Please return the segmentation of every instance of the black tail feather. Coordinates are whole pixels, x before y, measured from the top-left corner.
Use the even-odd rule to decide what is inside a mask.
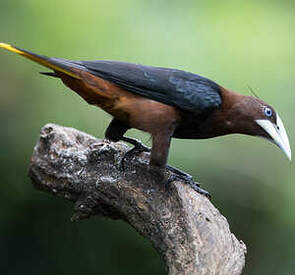
[[[40,72],[40,74],[53,77],[60,78],[58,74],[55,72]]]

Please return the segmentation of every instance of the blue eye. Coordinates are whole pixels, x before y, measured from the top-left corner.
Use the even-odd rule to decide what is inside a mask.
[[[273,113],[272,109],[271,109],[268,107],[264,107],[264,112],[265,116],[270,117],[274,114]]]

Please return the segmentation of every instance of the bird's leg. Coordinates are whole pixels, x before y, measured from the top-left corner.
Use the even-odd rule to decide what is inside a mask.
[[[110,123],[107,129],[106,128],[105,137],[106,139],[111,141],[116,142],[120,141],[123,136],[130,127],[126,125],[122,122],[114,118]]]
[[[151,152],[150,167],[153,174],[157,173],[160,177],[165,178],[166,185],[176,180],[181,180],[190,185],[197,192],[210,198],[210,194],[205,190],[202,189],[198,183],[194,182],[193,178],[188,174],[169,165],[166,165],[168,157],[169,150],[171,138],[171,136],[164,133],[165,134],[159,134],[153,135],[153,144]],[[170,172],[168,178],[165,175],[165,167]]]
[[[121,161],[121,166],[123,166],[123,164],[124,160],[131,156],[131,155],[136,154],[143,152],[150,152],[150,148],[148,147],[147,147],[138,140],[133,138],[125,137],[124,136],[124,135],[128,129],[130,129],[131,128],[122,122],[114,118],[109,125],[105,133],[105,138],[111,141],[117,142],[121,140],[129,143],[135,146],[134,147],[134,148],[126,152]]]
[[[105,138],[111,141],[116,142],[121,140],[129,143],[135,146],[125,154],[121,162],[122,167],[125,159],[135,153],[138,153],[146,151],[148,152],[151,151],[151,155],[149,169],[153,177],[157,177],[160,181],[164,181],[167,185],[171,182],[175,180],[181,180],[187,183],[196,191],[209,197],[210,196],[208,192],[200,188],[199,184],[195,183],[190,175],[169,165],[167,166],[167,162],[171,138],[173,131],[171,130],[162,131],[158,133],[153,135],[153,143],[152,150],[144,145],[138,140],[123,136],[130,127],[126,125],[117,119],[113,119],[107,129],[105,134]],[[167,178],[165,171],[166,169],[171,172]]]

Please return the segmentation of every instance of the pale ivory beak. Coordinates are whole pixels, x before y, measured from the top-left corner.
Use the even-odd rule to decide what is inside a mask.
[[[291,160],[291,151],[289,143],[289,140],[284,126],[281,119],[280,118],[277,113],[277,119],[276,124],[275,124],[270,121],[266,119],[262,119],[256,120],[256,123],[264,129],[268,134],[271,138],[270,141],[277,145],[281,150],[285,153],[289,160]]]

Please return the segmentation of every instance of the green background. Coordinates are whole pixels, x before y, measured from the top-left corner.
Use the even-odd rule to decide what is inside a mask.
[[[221,85],[244,94],[249,94],[247,85],[251,86],[259,96],[278,110],[288,132],[293,150],[295,129],[294,122],[294,92],[295,1],[256,1],[186,1],[126,0],[122,1],[96,0],[73,1],[67,0],[0,0],[0,40],[41,54],[72,59],[110,59],[183,69],[209,77]],[[38,74],[43,67],[3,50],[0,54],[0,177],[0,274],[164,274],[164,268],[160,258],[149,244],[131,228],[119,221],[113,221],[95,217],[78,223],[71,223],[72,204],[34,190],[27,175],[27,169],[31,154],[41,127],[49,122],[77,128],[101,138],[110,118],[102,110],[89,105],[58,81]],[[294,162],[289,162],[279,149],[261,139],[238,135],[234,135],[208,140],[174,140],[170,153],[170,163],[192,174],[213,196],[213,202],[227,218],[234,233],[248,245],[247,263],[244,274],[293,274],[295,267],[295,218],[294,211],[295,205]],[[131,129],[129,135],[138,137],[147,143],[149,136]]]

